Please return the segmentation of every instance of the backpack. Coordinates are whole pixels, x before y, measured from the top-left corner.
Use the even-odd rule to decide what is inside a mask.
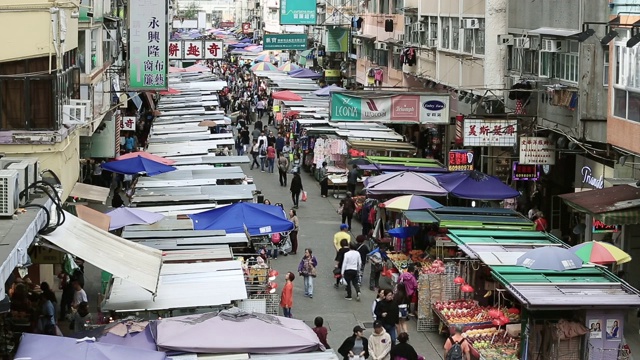
[[[464,340],[464,339],[460,342],[455,342],[452,337],[449,337],[450,342],[451,341],[452,345],[446,355],[446,359],[444,360],[462,360],[463,358],[463,350],[461,344]]]

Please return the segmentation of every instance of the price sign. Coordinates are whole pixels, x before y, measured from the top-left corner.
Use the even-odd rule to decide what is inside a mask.
[[[539,179],[539,174],[540,174],[538,165],[526,164],[521,164],[515,161],[513,163],[513,169],[512,180],[517,180],[515,181],[521,180],[523,181],[528,180],[532,180],[534,181]]]
[[[448,171],[465,171],[474,169],[473,163],[474,159],[474,154],[472,150],[450,150],[449,152]]]

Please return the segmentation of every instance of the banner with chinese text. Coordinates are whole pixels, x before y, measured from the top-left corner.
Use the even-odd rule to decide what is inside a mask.
[[[336,27],[334,28],[327,28],[326,33],[327,34],[325,48],[326,52],[349,52],[349,29],[340,27]]]
[[[144,1],[133,1],[128,4],[129,39],[128,64],[128,82],[130,90],[164,90],[168,88],[167,77],[168,66],[167,49],[168,43],[167,14],[168,2],[163,0],[148,0]]]
[[[122,117],[121,126],[121,131],[135,131],[136,129],[136,117],[134,116],[124,116]]]
[[[461,149],[463,150],[450,150],[448,160],[448,170],[452,172],[455,171],[469,171],[474,170],[474,154],[473,150]]]
[[[520,137],[520,146],[519,163],[524,164],[551,165],[555,165],[555,144],[545,137]]]
[[[281,0],[280,5],[280,25],[315,25],[317,20],[317,5],[316,1],[292,0]]]
[[[307,50],[307,34],[265,34],[263,41],[263,50]]]
[[[506,147],[515,146],[517,139],[517,120],[489,119],[464,119],[464,146],[487,146]]]
[[[169,59],[176,60],[190,60],[213,59],[223,59],[223,41],[209,40],[179,40],[177,41],[170,41],[168,49]]]

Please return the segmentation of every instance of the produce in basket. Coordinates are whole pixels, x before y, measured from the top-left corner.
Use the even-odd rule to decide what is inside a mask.
[[[494,328],[485,328],[483,329],[474,329],[466,331],[463,335],[484,359],[489,360],[517,360],[520,349],[520,339],[512,337],[504,332],[506,330]]]

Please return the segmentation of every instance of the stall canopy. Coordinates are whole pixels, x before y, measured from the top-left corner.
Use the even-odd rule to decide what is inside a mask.
[[[291,73],[289,74],[291,78],[304,79],[318,79],[322,77],[322,75],[313,71],[305,68],[300,71],[293,74]]]
[[[441,227],[449,229],[481,229],[504,230],[535,230],[535,225],[532,221],[521,214],[511,209],[495,208],[448,207],[443,207],[435,209],[429,209],[437,220]]]
[[[101,269],[134,283],[152,293],[156,293],[162,262],[162,252],[158,250],[129,241],[102,230],[64,211],[65,219],[64,223],[51,233],[43,236],[46,240],[68,252],[79,257]]]
[[[640,224],[640,189],[629,185],[621,185],[608,188],[559,195],[567,205],[577,210],[591,214],[595,219],[599,220],[608,225],[617,225]]]
[[[189,215],[194,224],[194,229],[199,230],[224,230],[228,233],[242,233],[247,229],[250,235],[255,236],[289,231],[293,230],[294,226],[292,222],[288,220],[283,210],[279,206],[241,202],[227,206],[210,210],[196,214]]]
[[[74,186],[69,196],[77,198],[96,201],[104,204],[109,196],[110,190],[109,188],[101,187],[77,182]]]
[[[152,331],[157,341],[159,348],[166,350],[183,351],[197,353],[209,353],[222,354],[226,353],[277,354],[304,353],[324,349],[312,329],[301,320],[255,313],[248,313],[235,308],[216,313],[209,313],[168,318],[152,323]]]
[[[534,231],[516,231],[494,230],[467,230],[455,229],[449,231],[449,238],[468,256],[473,259],[480,259],[487,264],[502,265],[515,265],[517,258],[528,251],[536,248],[549,246],[566,247],[566,244],[549,233]]]
[[[477,171],[461,171],[439,175],[437,179],[440,185],[444,188],[448,190],[451,195],[464,199],[487,200],[502,200],[521,196],[518,191],[508,186],[496,177],[490,176]]]
[[[399,172],[380,175],[369,178],[365,180],[365,189],[368,195],[382,195],[407,194],[429,196],[447,196],[447,191],[439,185],[437,181],[432,176],[413,172]]]

